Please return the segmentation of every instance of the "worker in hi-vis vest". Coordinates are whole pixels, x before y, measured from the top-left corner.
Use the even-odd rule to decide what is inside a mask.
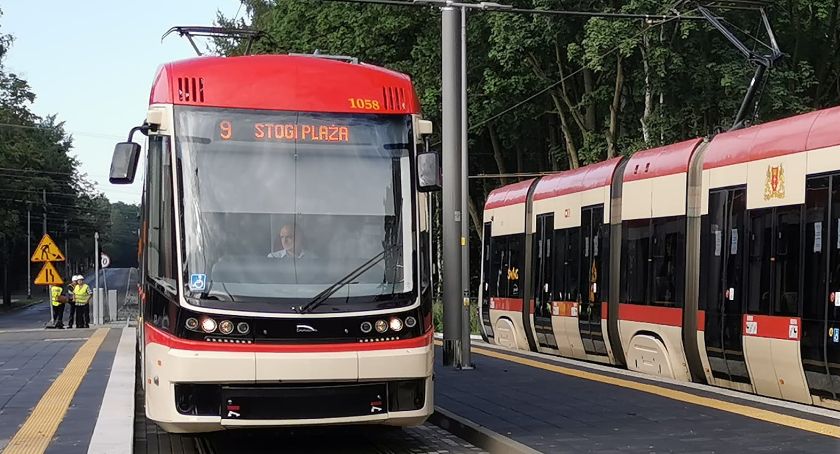
[[[62,294],[62,288],[59,286],[50,285],[49,288],[52,316],[52,322],[46,327],[50,328],[63,329],[63,321],[64,305],[67,299]]]
[[[84,281],[84,277],[80,275],[77,278],[75,287],[73,289],[74,305],[76,306],[75,311],[76,318],[75,323],[76,328],[88,328],[90,319],[89,310],[89,302],[91,299],[92,291],[88,285]]]

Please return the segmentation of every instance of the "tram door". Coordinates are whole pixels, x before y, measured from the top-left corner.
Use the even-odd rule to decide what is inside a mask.
[[[744,357],[742,338],[742,320],[744,311],[746,242],[745,218],[746,214],[746,190],[742,188],[710,191],[709,198],[708,230],[703,232],[705,238],[703,253],[709,266],[706,294],[705,317],[705,338],[706,350],[713,376],[716,378],[738,383],[751,384]],[[761,236],[764,232],[752,232]]]
[[[558,348],[551,321],[553,294],[552,284],[553,268],[552,244],[554,224],[554,217],[553,213],[538,215],[536,219],[536,231],[532,246],[534,250],[532,255],[533,259],[532,271],[534,306],[534,326],[537,336],[538,344],[542,347],[554,349]]]
[[[491,294],[490,287],[491,275],[492,247],[491,223],[485,223],[483,232],[482,267],[482,275],[481,273],[482,282],[481,319],[485,335],[488,341],[493,338],[493,334],[492,323],[490,319],[490,302]]]
[[[584,349],[588,355],[608,355],[602,332],[601,321],[601,315],[602,293],[605,281],[602,275],[609,266],[608,255],[603,249],[608,240],[603,237],[606,232],[603,228],[603,205],[582,208],[581,215],[581,227],[582,255],[580,263],[581,292],[580,305],[578,316],[580,333]]]
[[[840,175],[809,177],[807,183],[805,214],[804,275],[801,349],[803,366],[810,393],[821,398],[840,400]]]

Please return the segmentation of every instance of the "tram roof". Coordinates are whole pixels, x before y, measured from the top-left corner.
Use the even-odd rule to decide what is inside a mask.
[[[526,180],[504,186],[491,191],[487,198],[484,209],[486,210],[500,207],[525,203],[527,198],[528,192],[535,178]]]
[[[720,134],[714,137],[704,155],[704,169],[720,167],[832,146],[840,144],[840,106],[828,109],[821,110]]]
[[[623,182],[653,178],[682,173],[687,173],[691,157],[694,151],[703,140],[699,138],[637,152],[630,158],[625,168]]]
[[[167,63],[159,68],[150,93],[150,104],[159,103],[208,107],[346,113],[383,114],[411,114],[420,112],[420,105],[408,75],[367,64],[360,64],[315,56],[281,55],[254,55],[235,57],[202,57]],[[374,110],[373,100],[379,108]]]
[[[612,159],[570,170],[546,176],[540,179],[534,191],[533,200],[540,200],[555,197],[610,185],[616,168],[623,158],[618,157]]]

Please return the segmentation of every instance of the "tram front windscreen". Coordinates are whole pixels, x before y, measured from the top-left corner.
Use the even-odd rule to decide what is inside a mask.
[[[176,108],[176,173],[180,192],[185,293],[193,304],[231,309],[283,312],[299,311],[308,304],[312,312],[338,312],[371,310],[410,304],[413,291],[412,207],[410,117],[389,115],[357,115],[194,108]]]

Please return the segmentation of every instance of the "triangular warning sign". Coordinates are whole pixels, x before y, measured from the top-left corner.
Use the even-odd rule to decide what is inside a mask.
[[[45,233],[38,245],[35,249],[31,258],[31,262],[41,262],[64,261],[65,259],[64,255],[53,240],[48,234]]]
[[[52,263],[46,262],[34,281],[34,284],[39,285],[62,285],[64,282],[56,269]]]

